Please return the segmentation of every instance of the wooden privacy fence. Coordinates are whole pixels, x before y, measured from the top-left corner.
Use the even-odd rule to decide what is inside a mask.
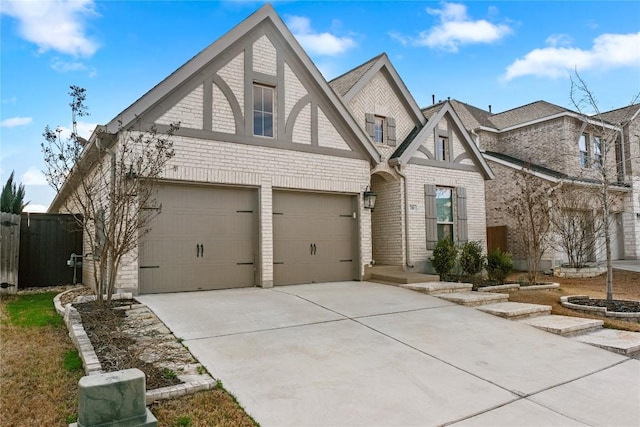
[[[17,292],[18,282],[20,235],[20,215],[2,212],[0,214],[0,294],[12,294]]]
[[[499,249],[504,252],[504,251],[508,251],[507,234],[507,226],[496,226],[492,227],[486,227],[487,241],[487,247],[488,253],[495,249]]]
[[[19,277],[20,287],[41,287],[73,284],[74,274],[74,269],[66,264],[72,253],[82,255],[83,243],[82,239],[83,233],[81,228],[73,215],[65,214],[23,213],[20,234],[20,248]],[[82,283],[82,267],[77,269],[77,282]]]

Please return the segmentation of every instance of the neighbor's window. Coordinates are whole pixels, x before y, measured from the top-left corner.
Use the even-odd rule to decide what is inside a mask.
[[[273,137],[274,133],[273,127],[274,121],[274,88],[266,86],[254,84],[253,89],[253,111],[254,129],[253,133],[258,136]]]
[[[601,138],[598,136],[594,136],[592,137],[593,145],[593,157],[594,167],[599,168],[603,166],[602,157],[602,151]]]
[[[384,141],[384,129],[385,121],[384,117],[379,116],[375,116],[374,121],[374,142],[379,143],[383,143]]]
[[[580,135],[579,143],[580,159],[580,166],[584,168],[588,167],[588,161],[589,157],[588,152],[588,147],[587,142],[588,136],[587,134],[584,134]]]
[[[443,161],[450,161],[449,155],[450,157],[449,150],[449,144],[448,137],[444,136],[438,136],[436,140],[437,141],[437,145],[436,149],[437,153],[437,159]]]
[[[453,229],[454,225],[453,218],[453,189],[445,187],[436,187],[436,194],[437,224],[437,235],[438,241],[446,238],[453,241]]]

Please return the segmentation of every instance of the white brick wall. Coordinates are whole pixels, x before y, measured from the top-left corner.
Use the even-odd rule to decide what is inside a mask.
[[[284,67],[285,95],[284,107],[285,121],[289,119],[289,115],[292,109],[299,99],[306,95],[308,92],[285,61]]]
[[[200,85],[163,115],[157,120],[157,123],[168,125],[174,122],[181,122],[181,127],[199,129],[203,129],[203,85]]]
[[[213,102],[212,109],[212,130],[215,131],[234,134],[236,131],[235,119],[229,102],[224,94],[218,86],[214,82],[212,89],[212,98]]]
[[[324,113],[321,108],[318,108],[318,145],[322,147],[327,147],[351,151],[349,147],[330,121],[329,120]]]
[[[262,35],[253,45],[253,69],[254,71],[272,75],[276,75],[277,71],[276,60],[276,49],[266,35]]]
[[[426,249],[425,196],[424,191],[424,184],[433,184],[438,186],[465,187],[467,192],[468,236],[469,240],[482,241],[486,251],[486,232],[484,180],[480,174],[476,172],[452,170],[409,164],[405,170],[409,184],[409,203],[412,208],[409,213],[409,228],[410,254],[411,258],[409,262],[417,267],[425,265],[428,257],[432,256],[432,251]]]
[[[403,219],[401,209],[403,202],[402,182],[389,176],[387,180],[378,175],[372,176],[372,189],[377,195],[375,208],[371,215],[372,217],[372,242],[373,258],[378,265],[404,265],[403,258],[404,235],[403,228]]]
[[[376,113],[381,115],[395,118],[396,122],[396,138],[398,146],[405,139],[415,126],[404,106],[389,84],[386,77],[379,71],[359,93],[355,95],[349,103],[349,107],[356,121],[362,129],[366,131],[365,122],[365,113]]]
[[[241,108],[244,104],[244,53],[241,53],[230,61],[217,72],[217,75],[223,79],[233,92]]]
[[[308,103],[300,112],[297,117],[293,128],[292,135],[292,142],[297,143],[309,145],[311,144],[311,107]]]

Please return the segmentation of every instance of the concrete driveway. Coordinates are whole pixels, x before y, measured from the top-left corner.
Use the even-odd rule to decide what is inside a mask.
[[[263,426],[424,426],[448,424],[459,426],[548,426],[600,425],[640,426],[640,361],[538,330],[530,326],[452,304],[434,297],[395,287],[365,282],[340,282],[279,287],[272,289],[252,288],[201,292],[146,295],[137,298],[149,306],[184,343],[199,361],[235,395],[248,412]]]

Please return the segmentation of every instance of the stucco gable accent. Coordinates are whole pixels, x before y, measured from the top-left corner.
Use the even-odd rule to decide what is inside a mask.
[[[463,125],[449,102],[443,103],[442,107],[415,136],[412,140],[405,141],[396,151],[390,160],[390,164],[407,164],[413,158],[414,154],[434,131],[442,119],[446,117],[451,121],[454,127],[453,131],[459,135],[463,146],[466,152],[473,161],[473,163],[482,174],[486,181],[495,177],[489,166]],[[420,161],[411,163],[424,164],[433,160],[415,159]],[[471,166],[453,162],[452,167],[456,165],[467,166]],[[447,167],[439,163],[439,167]],[[437,163],[441,162],[432,161]]]

